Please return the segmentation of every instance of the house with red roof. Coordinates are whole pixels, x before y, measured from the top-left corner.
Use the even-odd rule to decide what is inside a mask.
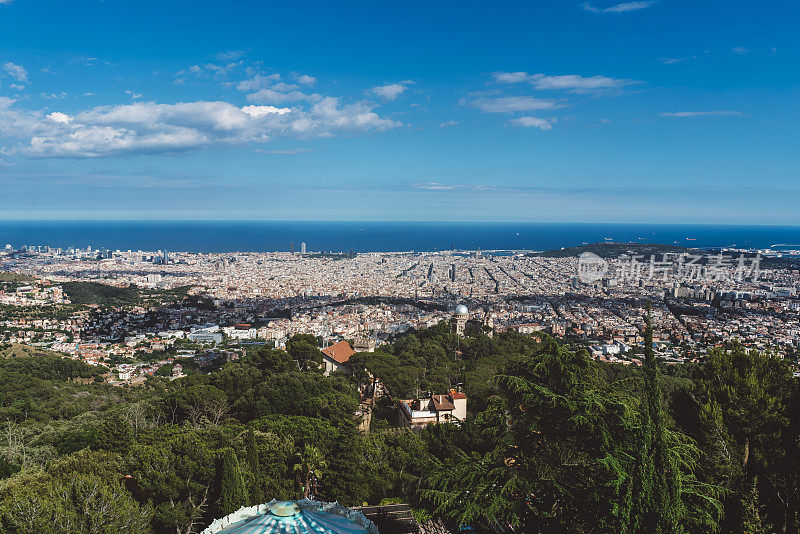
[[[341,341],[323,349],[322,348],[324,368],[325,366],[324,374],[327,376],[334,372],[338,371],[351,372],[346,364],[349,359],[356,352],[347,341]]]
[[[415,429],[424,428],[427,424],[463,421],[467,414],[467,396],[456,390],[452,390],[447,394],[432,394],[430,398],[405,400],[398,401],[400,410],[400,423]]]

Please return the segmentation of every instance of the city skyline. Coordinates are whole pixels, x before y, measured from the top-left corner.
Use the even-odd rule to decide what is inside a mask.
[[[154,2],[82,1],[68,5],[40,0],[0,1],[0,153],[0,210],[3,219],[201,219],[507,221],[748,224],[796,224],[799,159],[796,149],[798,43],[793,32],[799,20],[797,7],[780,1],[766,6],[738,1],[561,2],[543,6],[460,4],[410,4],[401,11],[365,3],[334,6],[308,1],[304,7],[246,3],[221,8],[214,2],[196,2],[191,11]]]

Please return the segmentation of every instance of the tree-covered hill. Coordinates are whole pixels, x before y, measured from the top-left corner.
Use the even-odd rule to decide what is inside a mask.
[[[106,306],[113,306],[132,305],[137,303],[139,298],[139,291],[135,286],[131,286],[122,288],[94,282],[82,282],[77,281],[62,283],[62,288],[65,294],[73,304],[84,304]]]
[[[38,356],[0,359],[0,488],[0,531],[20,533],[88,532],[193,533],[237,507],[278,499],[297,499],[312,491],[316,498],[352,505],[388,500],[409,502],[421,517],[439,516],[452,526],[467,525],[486,533],[510,524],[525,532],[629,533],[672,532],[692,533],[799,532],[800,522],[800,390],[787,362],[735,346],[714,350],[700,365],[664,367],[647,352],[644,369],[604,364],[543,334],[536,338],[505,332],[489,338],[474,327],[460,340],[442,325],[404,335],[375,352],[352,356],[353,375],[322,376],[318,348],[302,336],[289,343],[289,352],[264,347],[206,374],[196,374],[172,381],[154,375],[139,389],[75,383],[73,376],[98,372],[78,362]],[[460,424],[431,425],[419,433],[398,429],[390,397],[378,400],[369,434],[358,430],[359,386],[370,382],[370,373],[379,376],[395,399],[423,391],[442,392],[460,382],[469,397],[469,418]]]
[[[44,348],[17,343],[10,343],[4,344],[0,343],[0,358],[15,358],[24,357],[47,356],[64,357],[63,354]]]
[[[169,290],[153,290],[137,287],[133,285],[125,287],[117,287],[95,282],[73,281],[61,283],[64,293],[73,304],[88,305],[96,305],[102,307],[140,305],[150,302],[163,303],[168,303],[183,299],[188,293],[189,287],[182,287]]]
[[[608,259],[617,258],[623,255],[637,255],[649,258],[651,255],[660,256],[666,253],[681,254],[679,253],[696,254],[704,253],[701,250],[683,247],[675,245],[631,243],[609,243],[598,243],[541,252],[530,253],[531,256],[537,256],[551,258],[561,258],[576,257],[585,252],[593,253],[602,258]]]
[[[541,252],[534,252],[527,254],[532,257],[563,258],[577,257],[587,251],[605,259],[614,259],[624,256],[639,256],[647,260],[652,256],[659,258],[666,254],[678,254],[699,255],[704,257],[700,264],[708,262],[708,258],[721,253],[735,259],[739,259],[739,253],[723,252],[718,249],[699,249],[667,244],[617,243],[610,242],[606,243],[596,243]],[[751,265],[757,257],[760,269],[797,269],[800,264],[800,258],[792,256],[774,257],[776,256],[762,257],[755,253],[744,253],[742,255],[747,265]]]
[[[10,282],[13,283],[25,282],[29,282],[34,280],[34,278],[28,275],[23,274],[14,272],[7,272],[0,272],[0,283]]]

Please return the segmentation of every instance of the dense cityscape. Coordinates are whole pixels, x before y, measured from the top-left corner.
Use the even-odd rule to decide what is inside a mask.
[[[579,256],[525,251],[333,254],[296,252],[210,254],[157,251],[62,250],[45,246],[8,247],[0,257],[0,269],[31,276],[30,282],[11,284],[0,292],[0,301],[10,312],[3,320],[3,342],[43,346],[91,363],[125,362],[112,366],[115,384],[138,383],[164,365],[171,366],[189,356],[199,358],[223,344],[232,358],[243,352],[235,347],[262,344],[282,348],[293,334],[310,334],[320,338],[325,346],[362,336],[379,345],[404,331],[430,327],[450,319],[457,304],[467,305],[471,319],[494,331],[541,332],[580,339],[600,361],[641,364],[633,348],[642,345],[644,303],[654,302],[652,314],[658,353],[670,362],[696,361],[711,348],[735,341],[747,347],[773,352],[796,362],[800,335],[799,271],[791,253],[760,250],[740,265],[738,258],[746,251],[670,252],[651,257],[637,256],[643,246],[631,244],[623,257],[612,260],[611,272],[588,284],[579,279]],[[28,307],[55,310],[72,302],[60,284],[77,281],[154,291],[155,301],[105,307],[94,301],[72,313],[18,313]],[[178,343],[194,342],[196,348],[156,362],[141,362],[138,356],[157,354]],[[697,262],[694,272],[679,273],[679,260],[692,252],[716,264]],[[195,298],[182,302],[170,294],[160,303],[157,295],[176,290]],[[638,272],[619,278],[611,275],[629,269],[638,257]],[[649,263],[656,258],[662,272],[653,274]],[[758,267],[763,253],[770,268]],[[743,265],[749,272],[736,274]]]

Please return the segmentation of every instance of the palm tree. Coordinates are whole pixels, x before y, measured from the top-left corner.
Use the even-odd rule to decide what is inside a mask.
[[[302,452],[297,454],[296,461],[293,469],[298,475],[303,477],[304,483],[303,487],[304,491],[303,497],[308,498],[310,491],[310,480],[313,473],[317,478],[321,478],[321,474],[319,470],[327,468],[327,463],[319,449],[312,445],[306,444]]]

